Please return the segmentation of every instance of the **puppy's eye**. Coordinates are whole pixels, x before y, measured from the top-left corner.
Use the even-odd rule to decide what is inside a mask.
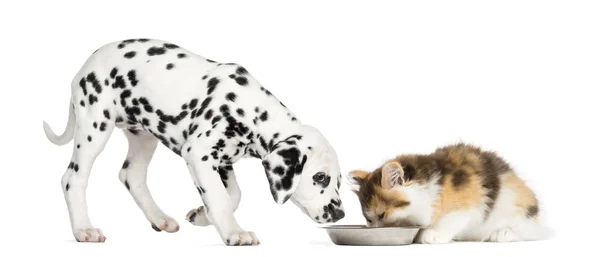
[[[320,172],[316,173],[313,177],[314,181],[317,182],[323,182],[325,180],[326,176],[324,172]]]

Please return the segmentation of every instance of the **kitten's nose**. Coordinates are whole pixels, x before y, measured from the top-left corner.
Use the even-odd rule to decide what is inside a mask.
[[[335,222],[340,220],[345,217],[345,214],[343,210],[339,209],[335,209],[332,214],[332,221]]]

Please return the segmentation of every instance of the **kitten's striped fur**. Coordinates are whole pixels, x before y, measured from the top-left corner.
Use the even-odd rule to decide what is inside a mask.
[[[496,154],[468,144],[460,143],[436,149],[433,153],[424,155],[410,154],[398,156],[371,172],[356,170],[349,173],[359,188],[354,190],[358,197],[368,226],[397,226],[416,225],[428,227],[420,232],[415,241],[422,243],[444,243],[452,241],[492,241],[497,242],[535,240],[542,236],[538,218],[539,207],[537,197],[530,188],[518,177],[509,164]]]

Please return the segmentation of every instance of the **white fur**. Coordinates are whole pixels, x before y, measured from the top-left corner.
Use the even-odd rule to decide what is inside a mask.
[[[516,196],[512,189],[505,187],[501,188],[492,210],[484,220],[486,205],[482,204],[474,208],[448,213],[439,218],[436,223],[430,223],[433,216],[433,205],[438,199],[439,186],[435,179],[426,185],[395,186],[392,190],[398,190],[405,194],[410,203],[405,209],[387,215],[386,219],[382,222],[374,222],[371,226],[379,226],[385,224],[391,224],[399,220],[405,220],[411,224],[428,227],[421,230],[414,241],[427,244],[447,243],[453,241],[478,241],[501,242],[526,241],[543,239],[546,234],[538,219],[532,219],[525,217],[516,205]]]

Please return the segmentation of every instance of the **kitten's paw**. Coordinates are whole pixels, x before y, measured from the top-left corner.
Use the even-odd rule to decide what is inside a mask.
[[[452,235],[451,235],[431,229],[426,229],[422,231],[421,232],[417,239],[417,242],[423,244],[443,244],[448,243],[452,241]]]
[[[163,216],[165,217],[158,218],[155,222],[153,222],[151,226],[154,230],[158,232],[165,231],[171,233],[173,233],[179,231],[180,227],[178,223],[172,218],[167,216]]]
[[[190,210],[186,216],[186,220],[192,224],[196,226],[206,226],[211,225],[211,223],[208,218],[205,211],[204,206],[202,206],[199,208]]]
[[[76,240],[79,242],[105,242],[106,238],[103,234],[101,230],[96,228],[89,228],[87,229],[78,229],[74,231],[74,235]]]
[[[490,234],[489,239],[490,242],[511,242],[516,241],[516,236],[511,228],[504,228],[495,231]]]
[[[225,243],[230,246],[252,245],[259,245],[260,243],[259,241],[253,232],[249,232],[241,231],[243,232],[239,232],[233,233],[231,234],[228,239],[225,240]]]

